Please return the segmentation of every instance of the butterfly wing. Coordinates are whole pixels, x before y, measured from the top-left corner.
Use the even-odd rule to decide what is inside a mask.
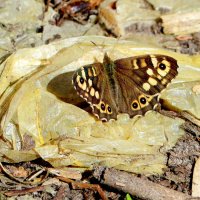
[[[108,81],[108,78],[104,71],[105,71],[103,64],[99,63],[96,63],[82,67],[74,73],[73,78],[73,82],[74,86],[77,91],[78,94],[89,103],[93,111],[94,115],[103,121],[107,121],[111,119],[116,119],[117,117],[117,113],[118,113],[115,101],[112,97],[112,90],[110,89],[110,85]]]
[[[166,88],[173,78],[178,74],[177,70],[178,66],[176,60],[168,56],[162,55],[146,55],[140,56],[116,60],[114,63],[116,67],[115,68],[116,76],[118,83],[120,87],[119,99],[119,112],[128,113],[132,117],[136,115],[144,115],[147,111],[155,108],[158,102],[158,96],[162,90]]]

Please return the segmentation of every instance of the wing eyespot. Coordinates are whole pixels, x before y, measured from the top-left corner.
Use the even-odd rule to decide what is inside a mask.
[[[110,106],[108,104],[107,107],[107,113],[110,114],[112,113],[112,110]]]
[[[102,111],[105,111],[105,104],[103,103],[102,102],[100,106]]]
[[[140,99],[140,103],[145,105],[147,101],[146,102],[146,98],[142,97]]]
[[[80,82],[82,85],[85,81],[82,76],[81,78],[80,76]]]
[[[164,70],[166,69],[166,65],[162,63],[159,64],[159,69]]]
[[[138,108],[138,105],[135,101],[132,105],[133,108],[136,109]]]
[[[138,100],[134,100],[131,105],[132,110],[134,111],[140,109],[139,105],[137,101]]]

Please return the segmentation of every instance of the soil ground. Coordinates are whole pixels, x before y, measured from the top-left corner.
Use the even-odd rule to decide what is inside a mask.
[[[44,176],[45,181],[41,181],[42,183],[46,183],[45,185],[39,184],[29,193],[29,189],[34,187],[30,184],[25,184],[20,182],[21,178],[25,177],[27,173],[32,174],[51,166],[40,159],[30,162],[13,164],[3,163],[3,165],[9,172],[12,176],[5,174],[5,170],[1,170],[1,175],[0,189],[2,194],[0,199],[65,199],[80,200],[85,199],[92,200],[101,198],[96,189],[91,189],[91,187],[85,187],[83,183],[99,184],[108,198],[109,199],[116,200],[125,199],[126,193],[99,183],[102,181],[95,178],[92,171],[85,172],[81,181],[83,184],[77,190],[76,184],[74,184],[69,181],[63,181],[56,179],[54,175],[50,174],[41,173],[40,176]],[[137,175],[143,179],[151,181],[180,192],[191,195],[191,187],[193,170],[195,162],[199,155],[200,149],[200,141],[196,134],[187,130],[185,135],[172,150],[168,152],[168,163],[167,161],[168,168],[162,176],[152,176],[148,177]],[[161,24],[157,23],[153,29],[148,27],[139,30],[136,28],[132,30],[133,32],[151,35],[155,37],[163,37],[167,41],[176,41],[176,46],[172,47],[167,45],[164,47],[173,51],[178,51],[184,54],[188,54],[192,55],[200,53],[200,33],[190,34],[184,39],[179,39],[175,36],[166,37],[162,31]],[[94,23],[100,27],[103,34],[107,36],[114,37],[114,34],[112,33],[99,23],[98,18]],[[69,15],[61,20],[59,26],[62,26],[63,21],[70,20],[81,26],[81,22]],[[78,17],[85,26],[88,22],[88,16],[82,13],[80,13]],[[48,43],[58,39],[62,39],[62,35],[57,34],[54,38],[50,38],[45,42]],[[55,7],[55,1],[51,1],[48,6]],[[96,8],[91,12],[98,16],[98,10]],[[14,190],[20,190],[23,189],[24,193],[19,194]],[[8,191],[15,191],[14,193],[9,195]],[[18,178],[13,178],[18,171]],[[42,26],[41,29],[36,31],[43,32]],[[136,197],[132,197],[133,199],[137,199]],[[48,3],[46,0],[46,7]]]

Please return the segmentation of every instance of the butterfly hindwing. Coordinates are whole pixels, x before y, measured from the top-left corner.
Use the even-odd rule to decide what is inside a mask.
[[[119,97],[121,100],[119,104],[119,108],[118,112],[121,113],[128,113],[130,117],[133,117],[139,115],[144,115],[147,111],[152,110],[156,107],[158,103],[156,95],[148,95],[144,93],[136,87],[135,86],[134,82],[133,82],[129,79],[126,78],[126,76],[120,76],[120,74],[118,74],[117,77],[120,87]]]

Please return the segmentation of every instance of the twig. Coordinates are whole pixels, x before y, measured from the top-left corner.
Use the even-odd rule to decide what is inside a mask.
[[[47,12],[50,5],[50,0],[47,0],[45,8],[45,12]]]
[[[199,127],[200,127],[200,120],[195,117],[195,116],[190,113],[186,111],[181,111],[183,112],[180,112],[182,118],[186,119]]]
[[[103,200],[108,200],[107,196],[106,195],[99,185],[95,184],[83,183],[74,181],[65,177],[59,176],[57,176],[58,179],[68,183],[71,183],[74,189],[91,189],[97,191],[102,199]]]
[[[195,136],[200,136],[200,127],[197,126],[192,123],[193,122],[186,121],[185,123],[181,125],[181,129],[182,128],[188,132],[197,135]]]
[[[144,199],[155,200],[184,200],[192,198],[189,195],[176,191],[173,190],[152,182],[148,180],[145,180],[141,178],[135,176],[129,173],[120,171],[115,169],[110,169],[106,168],[103,174],[100,175],[101,177],[102,183],[117,189],[133,195]],[[95,170],[98,175],[97,177],[95,176],[95,172],[94,171],[94,176],[98,179],[99,173],[99,168],[98,166]]]
[[[48,171],[45,169],[43,168],[38,171],[34,172],[35,173],[31,175],[28,179],[28,181],[31,181],[37,177],[44,172],[46,172],[45,179],[48,175]],[[44,178],[43,179],[44,181]]]
[[[43,191],[45,188],[45,186],[36,186],[38,187],[29,188],[21,190],[13,190],[3,193],[7,196],[15,196],[22,195],[30,193],[39,191]]]
[[[73,170],[68,168],[61,169],[57,168],[48,168],[48,170],[50,173],[55,175],[58,176],[66,177],[70,179],[80,180],[82,177],[81,173],[80,172],[80,171]]]

